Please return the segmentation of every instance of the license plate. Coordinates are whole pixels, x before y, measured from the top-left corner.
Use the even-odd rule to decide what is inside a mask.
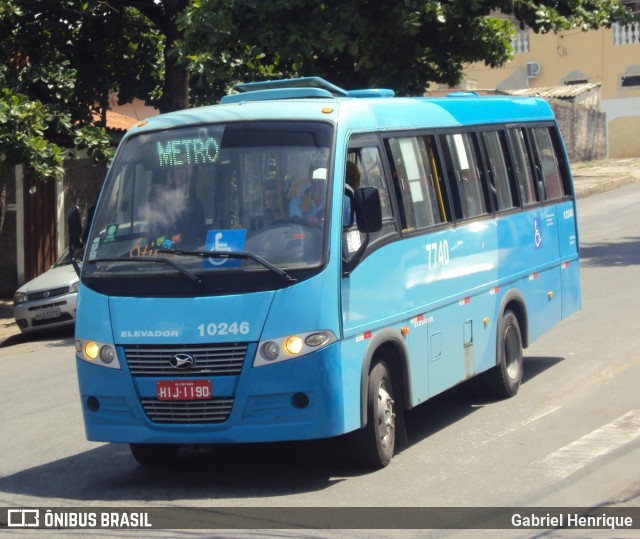
[[[52,307],[48,308],[42,309],[35,313],[35,320],[43,320],[48,319],[57,318],[61,316],[61,312],[59,307]]]
[[[173,380],[169,381],[157,381],[157,400],[208,400],[212,398],[212,386],[210,380]]]

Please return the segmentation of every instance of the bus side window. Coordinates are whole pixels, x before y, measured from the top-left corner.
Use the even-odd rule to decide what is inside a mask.
[[[507,134],[511,149],[515,175],[521,202],[523,206],[533,204],[539,201],[535,187],[533,175],[525,140],[523,129],[519,127],[507,129]]]
[[[559,166],[555,150],[548,127],[536,127],[531,129],[532,137],[536,150],[537,158],[537,166],[539,170],[546,194],[545,198],[551,200],[561,198],[565,196],[564,188]]]
[[[350,148],[347,155],[347,160],[355,164],[360,172],[360,187],[377,187],[380,198],[382,214],[382,230],[370,234],[370,243],[387,235],[396,233],[396,227],[383,166],[379,150],[377,146],[365,146],[360,148]]]
[[[555,152],[556,160],[558,164],[561,176],[563,191],[566,196],[570,196],[573,195],[573,190],[570,170],[569,168],[569,164],[558,128],[554,126],[549,128],[549,134],[550,134]]]
[[[490,212],[490,206],[487,192],[480,171],[478,151],[475,142],[475,137],[473,133],[456,133],[439,135],[440,142],[444,156],[451,195],[453,199],[453,205],[456,218],[465,219],[481,216]]]
[[[406,230],[429,228],[445,221],[443,204],[438,181],[438,175],[433,154],[429,146],[430,137],[404,137],[387,139],[387,144],[394,177],[397,185],[396,189],[400,205],[405,217],[402,227]]]
[[[422,138],[420,148],[423,155],[423,160],[430,171],[429,177],[433,183],[428,183],[428,188],[431,195],[430,202],[435,218],[436,224],[448,222],[450,213],[448,205],[448,197],[446,193],[445,176],[442,169],[442,164],[439,157],[435,136],[430,135]]]
[[[511,209],[517,206],[517,199],[514,187],[512,183],[513,179],[512,168],[510,163],[507,158],[508,153],[503,131],[487,131],[481,133],[487,157],[487,177],[489,178],[490,188],[493,199],[494,205],[497,211],[502,211]]]

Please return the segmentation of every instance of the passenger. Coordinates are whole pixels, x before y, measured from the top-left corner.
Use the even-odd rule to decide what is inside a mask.
[[[289,206],[289,211],[290,217],[298,218],[310,226],[318,226],[321,222],[324,216],[324,211],[326,192],[326,181],[322,180],[313,180],[302,185],[297,196],[292,199]]]
[[[355,162],[347,161],[346,168],[345,191],[350,191],[352,196],[356,188],[360,188],[361,178],[361,174],[358,166]],[[343,200],[343,226],[348,226],[352,224],[351,211],[352,213],[351,202],[351,198],[345,193]]]
[[[350,186],[354,190],[360,187],[361,179],[361,174],[358,166],[355,162],[347,161],[346,168],[346,184]]]

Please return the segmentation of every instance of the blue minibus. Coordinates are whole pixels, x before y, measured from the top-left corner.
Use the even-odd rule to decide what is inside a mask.
[[[544,100],[456,93],[442,98],[396,97],[390,89],[344,90],[318,77],[241,84],[217,105],[160,115],[139,123],[122,140],[105,181],[85,244],[78,297],[75,350],[84,422],[88,440],[129,444],[137,462],[154,467],[172,460],[183,447],[216,444],[310,440],[347,435],[355,460],[368,467],[385,467],[404,438],[404,412],[474,376],[487,393],[500,398],[516,395],[523,378],[523,349],[581,306],[576,204],[567,154],[551,109]],[[78,213],[70,219],[70,240],[78,242]]]

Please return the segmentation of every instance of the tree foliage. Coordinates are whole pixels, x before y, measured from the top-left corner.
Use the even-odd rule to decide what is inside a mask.
[[[538,33],[573,28],[596,28],[630,16],[617,0],[447,0],[267,0],[4,0],[0,5],[0,86],[2,90],[0,116],[0,163],[22,161],[39,177],[61,178],[61,159],[74,155],[74,149],[85,148],[98,160],[109,160],[110,152],[104,123],[110,92],[116,91],[122,103],[138,97],[164,111],[217,101],[235,82],[301,75],[320,75],[345,88],[390,87],[400,94],[420,94],[429,82],[455,84],[467,63],[481,61],[493,67],[508,61],[513,28],[510,21],[493,13],[511,14]]]
[[[372,87],[390,87],[400,94],[420,94],[430,82],[456,84],[466,64],[480,60],[493,67],[502,65],[510,58],[513,24],[506,18],[494,14],[512,15],[536,32],[547,32],[579,27],[586,30],[628,20],[629,14],[617,0],[549,0],[543,3],[530,0],[397,0],[386,2],[375,0],[269,0],[194,0],[181,19],[184,36],[181,50],[192,75],[192,98],[197,102],[211,101],[223,94],[231,81],[254,80],[283,76],[320,75],[345,88]]]
[[[0,43],[0,86],[3,90],[4,113],[0,118],[0,158],[6,163],[23,162],[35,177],[60,179],[62,175],[61,158],[74,156],[74,151],[63,152],[61,148],[76,149],[89,148],[89,154],[98,161],[104,162],[110,159],[109,140],[103,128],[111,91],[116,91],[125,102],[143,94],[150,102],[158,95],[163,65],[161,54],[161,34],[139,11],[132,9],[115,10],[107,4],[77,0],[5,0],[0,6],[0,32],[3,37]],[[19,118],[23,131],[18,135],[11,135]]]

